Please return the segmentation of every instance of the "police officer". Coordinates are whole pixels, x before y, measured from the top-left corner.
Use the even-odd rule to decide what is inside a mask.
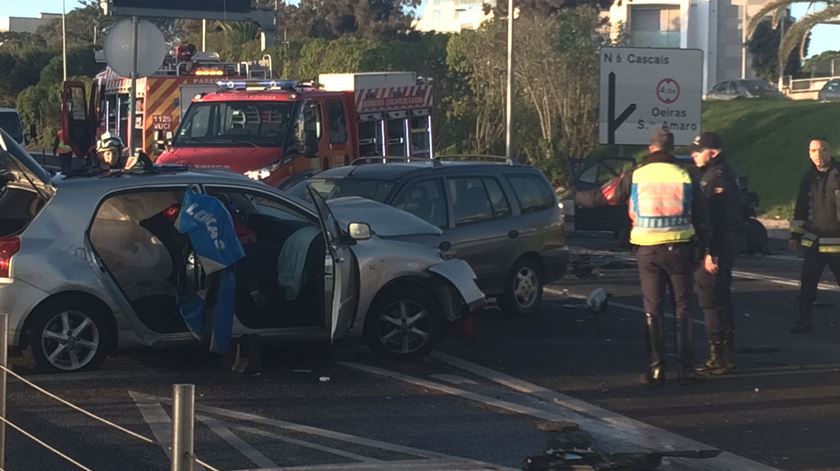
[[[739,191],[736,180],[736,175],[722,153],[722,140],[716,133],[704,132],[695,138],[689,149],[692,158],[701,173],[700,184],[708,206],[709,226],[709,251],[695,274],[699,303],[704,315],[709,349],[708,361],[697,369],[698,373],[717,375],[729,373],[734,369],[734,324],[731,295],[732,270],[736,256],[736,237],[740,227],[739,202]]]
[[[645,315],[646,340],[650,357],[649,368],[645,378],[650,387],[664,383],[665,347],[662,321],[666,283],[672,287],[676,311],[678,378],[679,384],[691,384],[697,381],[693,366],[693,346],[689,305],[693,289],[693,273],[698,261],[697,248],[705,249],[706,233],[706,206],[700,186],[687,170],[677,164],[673,155],[674,136],[666,129],[655,129],[651,136],[648,156],[643,164],[596,189],[575,194],[575,204],[584,207],[627,204],[632,225],[630,242],[638,247],[636,251]]]
[[[788,247],[794,252],[800,244],[804,249],[799,300],[799,318],[789,331],[793,333],[803,333],[812,331],[812,320],[811,309],[816,297],[817,286],[824,268],[827,264],[840,285],[840,216],[840,168],[831,156],[830,142],[825,137],[817,137],[810,140],[809,145],[810,168],[806,171],[801,181],[794,212],[794,219],[791,224],[791,236]]]

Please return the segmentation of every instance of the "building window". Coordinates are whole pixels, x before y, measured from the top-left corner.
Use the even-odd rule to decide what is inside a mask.
[[[680,11],[679,6],[673,5],[634,5],[630,7],[630,45],[637,47],[680,47]]]

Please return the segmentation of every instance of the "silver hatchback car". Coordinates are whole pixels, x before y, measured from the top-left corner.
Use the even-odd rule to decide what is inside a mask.
[[[96,368],[113,348],[195,341],[187,328],[175,297],[185,290],[207,287],[208,277],[186,236],[174,229],[172,218],[187,191],[217,197],[229,212],[246,255],[236,263],[235,313],[231,335],[234,339],[245,334],[259,334],[264,339],[331,341],[340,338],[363,338],[376,353],[398,359],[412,359],[428,353],[463,312],[478,309],[485,301],[467,262],[443,258],[438,250],[395,239],[407,233],[441,234],[439,229],[408,213],[362,198],[347,198],[328,203],[315,196],[314,205],[230,172],[199,172],[161,168],[145,173],[117,172],[103,175],[77,177],[51,176],[7,134],[0,129],[0,263],[0,312],[9,314],[9,339],[12,346],[28,347],[37,367],[50,371],[74,371]]]

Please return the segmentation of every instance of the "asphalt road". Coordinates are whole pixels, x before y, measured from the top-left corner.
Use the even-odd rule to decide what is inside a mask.
[[[351,469],[356,470],[521,469],[526,456],[542,454],[549,446],[590,437],[594,448],[606,452],[724,450],[714,459],[666,458],[658,469],[748,470],[775,469],[840,469],[840,448],[837,440],[840,418],[840,321],[837,317],[838,288],[827,285],[820,293],[814,334],[793,335],[786,332],[794,317],[799,261],[794,255],[746,256],[738,260],[735,287],[738,374],[683,387],[673,381],[653,391],[639,382],[646,363],[636,274],[629,253],[611,250],[611,242],[599,237],[574,238],[575,252],[586,257],[593,271],[586,277],[567,276],[547,289],[543,308],[535,316],[514,319],[488,307],[477,319],[475,336],[447,338],[432,357],[405,365],[380,360],[363,347],[270,349],[264,352],[261,376],[235,374],[198,349],[131,351],[108,359],[100,371],[69,375],[38,374],[27,369],[25,358],[13,357],[16,372],[63,398],[150,440],[151,444],[71,410],[14,379],[8,381],[7,419],[92,470],[169,470],[171,387],[177,383],[196,384],[196,455],[212,469]],[[6,470],[83,470],[13,430],[7,429]],[[595,287],[605,287],[612,295],[607,311],[595,314],[583,308],[583,298]],[[705,343],[699,312],[695,324],[697,353],[702,358]],[[550,431],[577,424],[583,435]]]

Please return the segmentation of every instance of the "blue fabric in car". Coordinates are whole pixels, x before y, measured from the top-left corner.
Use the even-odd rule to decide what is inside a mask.
[[[277,260],[277,284],[283,291],[285,299],[289,301],[296,299],[306,281],[305,264],[309,248],[316,236],[320,234],[319,228],[312,226],[306,226],[295,231],[283,244]]]

